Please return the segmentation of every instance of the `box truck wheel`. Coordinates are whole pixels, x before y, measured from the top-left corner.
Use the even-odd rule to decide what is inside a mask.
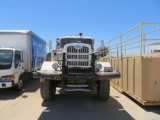
[[[47,100],[52,100],[55,94],[56,90],[56,86],[54,81],[50,80],[41,79],[40,82],[40,92],[42,99]]]
[[[14,89],[14,90],[18,91],[22,90],[23,86],[23,82],[22,77],[20,77],[17,84],[15,84]]]
[[[110,90],[110,81],[108,80],[100,80],[98,84],[97,91],[98,97],[102,100],[107,100],[109,98]]]

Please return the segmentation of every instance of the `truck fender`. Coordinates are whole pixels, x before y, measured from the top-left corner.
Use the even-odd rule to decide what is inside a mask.
[[[96,62],[98,63],[96,64],[100,63],[102,65],[102,69],[99,71],[112,72],[113,72],[113,68],[111,66],[110,62]]]
[[[52,68],[53,63],[58,63],[55,61],[44,61],[42,65],[41,70],[53,70],[51,71],[55,70]]]

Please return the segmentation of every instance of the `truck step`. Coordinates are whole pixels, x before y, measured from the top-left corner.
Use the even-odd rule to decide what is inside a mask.
[[[68,87],[77,87],[81,88],[85,87],[89,87],[91,85],[84,85],[86,84],[82,85],[76,85],[72,84],[74,85],[70,84],[72,85],[69,84],[65,86]],[[95,84],[94,87],[97,87],[98,85],[99,84]]]
[[[74,85],[69,84],[65,86],[69,87],[88,87],[90,85],[75,85]]]
[[[91,92],[91,90],[89,89],[68,89],[64,90],[69,92],[72,91],[82,91]]]

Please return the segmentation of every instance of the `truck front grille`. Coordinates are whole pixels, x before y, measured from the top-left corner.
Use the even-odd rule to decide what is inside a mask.
[[[89,53],[89,48],[85,46],[84,46],[80,49],[75,49],[74,46],[69,46],[67,49],[67,53]]]
[[[68,46],[67,49],[67,63],[66,63],[68,67],[90,67],[91,60],[91,56],[90,53],[91,55],[90,51],[92,51],[88,49],[90,48],[86,46],[82,46],[81,49],[75,49],[75,47],[73,46]]]

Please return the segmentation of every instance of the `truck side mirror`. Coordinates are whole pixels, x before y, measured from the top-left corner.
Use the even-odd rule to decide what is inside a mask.
[[[95,55],[98,56],[99,54],[99,52],[98,51],[94,51]]]
[[[59,45],[59,41],[56,41],[57,45]]]

